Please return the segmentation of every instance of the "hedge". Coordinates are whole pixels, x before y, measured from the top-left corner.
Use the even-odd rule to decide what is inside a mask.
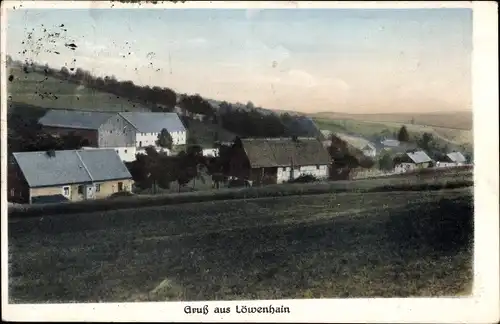
[[[9,218],[26,217],[34,217],[46,215],[93,212],[110,210],[158,206],[176,204],[223,200],[260,198],[299,195],[310,195],[330,193],[353,192],[414,191],[448,189],[473,186],[473,181],[465,178],[459,179],[410,179],[406,178],[388,179],[371,179],[350,181],[346,180],[342,181],[311,183],[287,184],[271,185],[260,187],[236,188],[158,195],[139,195],[128,197],[119,197],[111,199],[93,200],[86,201],[30,205],[9,206]]]

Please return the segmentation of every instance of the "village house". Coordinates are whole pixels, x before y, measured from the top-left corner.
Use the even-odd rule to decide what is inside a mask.
[[[235,143],[235,148],[230,161],[230,175],[232,176],[249,180],[256,184],[261,184],[282,183],[299,177],[303,175],[311,175],[319,179],[327,179],[331,160],[330,156],[319,140],[315,138],[268,138],[264,139],[252,138],[242,139],[240,148],[237,140]]]
[[[10,159],[8,176],[9,194],[9,201],[20,203],[36,203],[62,201],[76,201],[105,198],[117,192],[131,191],[133,183],[132,176],[114,149],[99,149],[97,150],[74,150],[52,151],[22,152],[13,153]]]
[[[138,112],[125,112],[115,113],[88,111],[66,110],[49,110],[39,121],[44,130],[53,135],[60,136],[71,133],[80,136],[88,141],[86,149],[95,148],[114,148],[123,161],[129,162],[135,160],[136,153],[144,153],[146,147],[150,146],[157,147],[156,142],[162,129],[167,129],[172,138],[173,145],[185,145],[187,133],[185,127],[176,113]],[[158,149],[162,151],[169,153],[169,149]]]
[[[53,135],[58,136],[66,135],[70,133],[80,136],[88,141],[88,146],[93,147],[105,148],[118,147],[125,148],[134,146],[135,136],[135,130],[133,126],[119,114],[114,113],[90,111],[64,110],[54,109],[48,111],[44,116],[39,119],[39,123],[42,127],[42,129]]]
[[[395,158],[395,162],[394,173],[402,173],[412,171],[418,169],[426,168],[430,166],[433,160],[423,151],[411,151],[413,152],[408,152],[402,155]]]
[[[388,152],[394,154],[404,154],[409,151],[418,150],[418,146],[414,143],[405,142],[401,142],[395,139],[384,139],[382,140],[373,142],[373,146],[374,146],[376,151],[379,155],[384,152]]]
[[[373,144],[369,143],[366,143],[361,149],[361,150],[365,156],[370,157],[374,157],[377,155],[377,151],[375,146]]]
[[[465,165],[467,162],[465,156],[460,152],[453,152],[446,154],[441,160],[436,162],[436,167],[442,168],[443,167],[453,167]]]
[[[156,142],[162,129],[166,129],[170,134],[172,138],[173,145],[186,145],[187,131],[179,117],[176,113],[146,112],[123,112],[119,114],[128,121],[135,128],[135,146],[138,148],[144,148],[150,146],[157,146]]]

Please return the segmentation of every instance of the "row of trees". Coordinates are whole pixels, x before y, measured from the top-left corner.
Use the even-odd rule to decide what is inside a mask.
[[[157,188],[169,189],[172,182],[177,182],[179,190],[192,180],[200,179],[200,181],[204,181],[202,174],[207,172],[209,160],[202,155],[200,147],[192,146],[185,151],[181,151],[177,156],[171,156],[157,151],[152,147],[146,148],[146,154],[137,154],[135,161],[126,164],[137,186],[142,189],[153,189],[154,192]]]
[[[301,133],[287,127],[295,117],[285,114],[280,117],[274,113],[263,113],[260,107],[256,107],[249,101],[243,109],[234,104],[223,102],[220,106],[219,112],[205,99],[198,94],[191,95],[179,94],[167,87],[149,86],[140,86],[129,80],[118,81],[115,76],[109,76],[99,77],[79,67],[75,68],[69,68],[65,66],[59,69],[52,68],[47,65],[42,65],[35,62],[13,62],[10,57],[11,64],[16,64],[22,66],[26,73],[33,72],[42,73],[49,76],[125,98],[133,102],[139,103],[149,107],[153,111],[160,111],[171,112],[177,107],[181,109],[184,116],[189,117],[196,115],[204,115],[205,119],[229,131],[244,137],[265,137],[301,135]]]
[[[232,105],[224,101],[220,106],[223,112],[220,117],[221,126],[227,130],[243,137],[275,137],[286,136],[286,129],[279,116],[273,113],[265,114],[258,110],[259,108],[249,104],[248,103],[246,109],[236,108]]]
[[[24,61],[26,62],[14,61],[9,57],[7,61],[11,64],[15,64],[21,66],[26,73],[35,72],[77,84],[125,98],[131,101],[147,105],[154,111],[162,111],[171,112],[178,104],[185,114],[199,114],[213,116],[215,111],[213,107],[204,99],[198,94],[192,95],[182,94],[178,94],[173,90],[167,87],[149,86],[140,86],[129,80],[124,80],[120,81],[114,76],[97,77],[90,72],[79,67],[75,68],[64,66],[58,70],[54,68],[34,62]]]

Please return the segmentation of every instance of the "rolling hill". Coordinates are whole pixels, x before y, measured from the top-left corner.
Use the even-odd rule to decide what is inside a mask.
[[[403,124],[411,124],[412,120],[416,126],[428,126],[440,128],[467,130],[472,130],[472,111],[456,111],[452,112],[442,112],[420,113],[391,113],[369,114],[354,114],[331,112],[322,112],[309,115],[314,118],[321,119],[346,120],[353,120],[363,122],[376,122],[384,124],[388,123]]]
[[[7,86],[8,98],[8,122],[13,124],[24,123],[31,121],[36,121],[44,114],[47,109],[66,109],[110,112],[133,111],[151,111],[151,106],[145,103],[136,102],[111,94],[59,79],[36,72],[26,73],[21,69],[15,67],[10,69],[8,73],[11,77]],[[190,135],[196,138],[197,142],[204,147],[210,147],[215,139],[222,141],[230,141],[234,139],[234,134],[214,124],[194,120],[189,123],[188,128]]]

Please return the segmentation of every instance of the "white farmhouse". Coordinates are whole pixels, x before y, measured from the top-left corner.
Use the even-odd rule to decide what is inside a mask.
[[[150,146],[156,147],[156,142],[162,129],[167,129],[172,138],[174,146],[179,145],[185,145],[186,143],[187,134],[186,129],[179,117],[176,113],[148,112],[123,112],[119,114],[135,128],[135,146],[138,148],[144,148]]]
[[[395,173],[401,173],[410,172],[415,170],[429,167],[432,161],[432,159],[423,151],[413,151],[406,153],[400,157],[400,162],[395,165],[394,170]]]

